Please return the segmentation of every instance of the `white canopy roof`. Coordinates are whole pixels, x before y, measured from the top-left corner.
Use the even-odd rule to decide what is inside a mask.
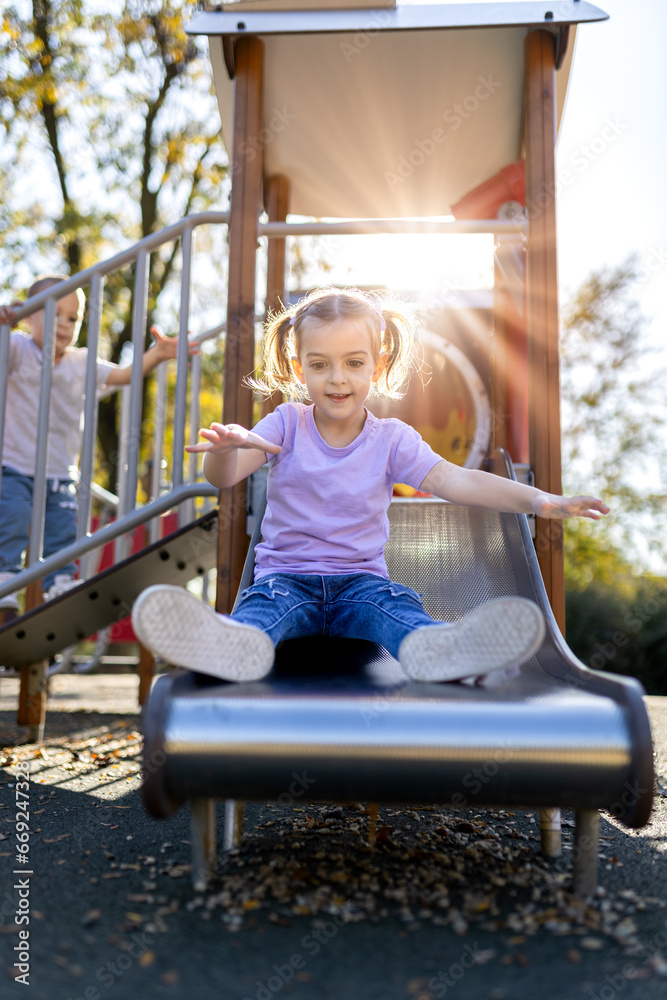
[[[442,216],[465,194],[522,156],[523,42],[528,31],[541,26],[554,33],[557,57],[557,112],[562,115],[573,50],[572,27],[581,22],[605,19],[607,15],[587,2],[560,0],[556,3],[412,4],[389,9],[205,12],[194,18],[188,31],[208,35],[224,140],[231,158],[233,129],[233,39],[247,33],[261,37],[265,46],[263,150],[266,176],[285,173],[291,181],[290,212],[317,217],[368,217]]]

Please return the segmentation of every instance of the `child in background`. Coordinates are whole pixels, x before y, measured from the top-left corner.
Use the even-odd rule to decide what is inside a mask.
[[[7,583],[22,567],[22,557],[29,540],[37,440],[37,420],[41,379],[44,309],[25,318],[30,334],[14,330],[10,335],[7,396],[0,493],[0,584]],[[76,540],[78,462],[81,447],[87,349],[72,346],[79,332],[85,307],[83,291],[77,290],[58,300],[47,463],[47,486],[43,554],[47,557]],[[143,372],[147,374],[163,361],[176,356],[177,339],[164,336],[153,326],[154,345],[144,353]],[[131,378],[131,366],[122,368],[112,363],[97,359],[97,387],[100,392],[104,387],[128,384]],[[74,562],[43,578],[43,586],[47,599],[57,596],[76,584]],[[60,275],[46,275],[37,279],[27,292],[29,298],[66,279]],[[0,324],[14,325],[14,308],[21,303],[15,302],[12,307],[0,307]],[[0,599],[0,609],[19,610],[15,593]]]
[[[220,615],[182,588],[160,585],[147,588],[134,603],[133,626],[140,641],[165,661],[228,680],[258,680],[272,669],[276,644],[283,639],[319,634],[371,640],[387,648],[411,678],[426,681],[448,681],[473,677],[486,681],[510,675],[541,646],[546,627],[537,604],[520,598],[499,599],[482,606],[455,624],[432,621],[414,590],[389,580],[383,551],[390,531],[387,514],[394,482],[402,482],[456,504],[554,518],[581,516],[597,520],[609,510],[601,501],[587,496],[564,498],[484,472],[457,467],[433,452],[415,430],[396,418],[377,418],[363,406],[372,388],[395,398],[410,363],[411,338],[408,320],[361,291],[332,289],[316,291],[269,321],[265,337],[263,379],[249,383],[267,394],[279,390],[296,397],[262,419],[251,432],[240,426],[215,423],[199,432],[206,441],[187,450],[205,452],[204,474],[215,487],[229,488],[270,460],[262,541],[256,548],[254,583],[243,592],[232,615]]]

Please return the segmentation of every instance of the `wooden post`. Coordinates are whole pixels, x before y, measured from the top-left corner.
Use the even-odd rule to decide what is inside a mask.
[[[268,240],[266,311],[279,310],[286,304],[286,237],[276,237]],[[286,221],[289,209],[289,201],[290,187],[289,179],[283,175],[273,175],[268,180],[266,187],[266,207],[269,220],[282,222]]]
[[[508,449],[511,459],[516,460],[509,447],[508,421],[509,417],[508,379],[507,304],[508,294],[503,275],[496,257],[494,263],[493,314],[493,347],[491,377],[492,415],[492,432],[491,451],[500,448]]]
[[[223,849],[227,851],[239,846],[243,837],[244,815],[244,802],[231,799],[227,799],[224,803]]]
[[[140,707],[146,703],[150,690],[155,670],[155,660],[153,654],[145,647],[140,643],[138,643],[139,652],[138,675],[139,679],[138,696],[138,703]]]
[[[48,660],[43,660],[21,668],[19,696],[17,715],[17,724],[29,727],[28,742],[42,742],[44,735],[47,695],[48,667]],[[25,597],[25,608],[26,612],[40,605],[43,600],[43,595],[40,580],[28,586]]]
[[[494,345],[492,375],[493,439],[492,449],[505,448],[514,463],[529,463],[528,423],[527,350],[526,337],[525,304],[523,314],[519,312],[507,284],[503,270],[499,265],[498,252],[496,256],[493,301],[494,331]]]
[[[255,368],[255,278],[259,215],[262,197],[262,111],[264,46],[260,39],[249,35],[236,41],[236,59],[232,183],[228,240],[229,268],[227,324],[225,355],[223,423],[235,422],[247,427],[252,427],[252,391],[241,382]],[[230,612],[238,588],[248,544],[246,529],[246,482],[221,491],[218,542],[218,566],[216,608],[221,613]]]
[[[554,858],[560,857],[562,852],[561,833],[561,812],[559,807],[549,808],[540,808],[541,852],[544,856]]]
[[[269,238],[267,258],[267,291],[265,305],[267,318],[271,311],[280,311],[286,304],[286,237]],[[270,177],[267,183],[265,200],[269,221],[286,221],[289,208],[290,185],[287,176],[277,174]],[[263,415],[272,412],[282,401],[282,394],[277,392],[264,400]]]
[[[587,809],[575,809],[575,825],[573,849],[573,892],[579,899],[584,899],[593,895],[597,887],[599,840],[600,815],[597,810]]]
[[[526,158],[526,202],[529,220],[529,235],[527,251],[527,317],[529,344],[529,405],[530,459],[537,488],[549,492],[561,494],[559,343],[557,284],[555,177],[555,146],[556,134],[554,37],[543,29],[528,33],[525,42],[524,115],[524,135]],[[537,518],[536,551],[552,608],[560,629],[564,632],[565,616],[563,530],[562,522]]]
[[[196,892],[204,892],[216,871],[217,865],[215,808],[215,799],[210,799],[201,798],[190,801],[191,818],[192,885]]]

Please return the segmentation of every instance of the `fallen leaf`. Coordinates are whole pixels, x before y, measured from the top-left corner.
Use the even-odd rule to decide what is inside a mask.
[[[92,909],[85,915],[82,921],[82,925],[85,927],[90,927],[99,920],[102,911],[99,909]]]
[[[604,943],[601,939],[592,937],[585,937],[581,939],[580,944],[581,947],[587,950],[600,950],[604,947]]]
[[[407,993],[411,995],[419,993],[427,984],[430,977],[419,977],[411,980],[407,983],[406,988]]]

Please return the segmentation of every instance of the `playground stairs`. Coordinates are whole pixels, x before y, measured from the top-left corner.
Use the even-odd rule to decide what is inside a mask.
[[[4,668],[22,668],[22,690],[19,702],[19,722],[30,727],[36,738],[43,725],[48,661],[64,649],[77,645],[101,630],[124,619],[130,614],[133,602],[143,589],[158,582],[182,585],[206,575],[216,564],[217,538],[217,508],[202,516],[81,583],[59,597],[43,603],[0,625],[0,660]],[[153,659],[147,651],[139,650],[140,704],[146,699],[153,673]]]

